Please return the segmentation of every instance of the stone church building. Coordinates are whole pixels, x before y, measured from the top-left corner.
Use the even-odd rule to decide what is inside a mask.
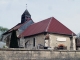
[[[76,34],[69,29],[56,19],[53,17],[48,18],[36,23],[34,23],[34,22],[31,18],[31,16],[27,9],[26,9],[22,15],[21,18],[21,22],[19,23],[15,26],[3,34],[2,41],[6,42],[6,45],[10,48],[20,48],[35,49],[48,49],[50,48],[56,50],[76,50],[76,42],[75,37],[76,39]]]

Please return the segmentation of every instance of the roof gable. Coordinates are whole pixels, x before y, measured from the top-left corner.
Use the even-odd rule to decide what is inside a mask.
[[[31,25],[26,29],[24,31],[20,36],[29,36],[37,34],[44,32],[57,33],[59,34],[72,35],[73,32],[61,23],[53,17],[52,17],[50,18],[49,18],[37,23],[35,23]],[[74,34],[75,36],[75,33]]]
[[[19,23],[15,26],[7,31],[8,32],[3,33],[3,35],[4,35],[13,31],[13,30],[17,30],[22,27],[22,26],[26,24],[30,21],[32,21],[34,23],[32,19],[31,19],[29,20],[28,20],[24,23],[23,24]]]
[[[50,32],[62,34],[72,35],[72,33],[75,34],[73,32],[60,22],[56,19],[53,17],[52,16],[51,21],[48,28],[47,32]]]

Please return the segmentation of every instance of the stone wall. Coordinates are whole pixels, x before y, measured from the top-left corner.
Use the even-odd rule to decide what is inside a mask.
[[[60,51],[46,50],[35,50],[21,49],[0,49],[0,60],[80,60],[80,51]]]

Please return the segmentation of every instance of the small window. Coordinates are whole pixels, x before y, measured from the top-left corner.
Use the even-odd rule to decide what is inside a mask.
[[[33,38],[33,45],[35,48],[35,38]]]

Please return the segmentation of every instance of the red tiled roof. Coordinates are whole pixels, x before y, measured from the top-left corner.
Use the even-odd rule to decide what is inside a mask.
[[[49,18],[37,23],[35,23],[29,26],[20,36],[29,36],[33,35],[44,32],[48,32],[61,34],[72,35],[73,32],[61,23],[53,17],[52,17],[50,18]],[[74,33],[74,35],[75,35],[75,34]]]
[[[51,21],[48,28],[47,32],[50,32],[62,34],[72,35],[72,33],[75,34],[73,32],[61,23],[59,21],[52,17],[51,20]]]
[[[15,26],[3,34],[3,35],[10,32],[14,30],[17,30],[18,29],[30,20],[33,20],[31,19],[28,20],[24,23],[23,24],[19,23]]]
[[[16,30],[23,24],[19,23],[17,25],[7,31],[8,32],[3,33],[3,35],[4,35],[14,30]]]
[[[21,27],[22,24],[19,24],[15,26],[11,29],[8,31],[10,32],[14,30],[16,30]]]

